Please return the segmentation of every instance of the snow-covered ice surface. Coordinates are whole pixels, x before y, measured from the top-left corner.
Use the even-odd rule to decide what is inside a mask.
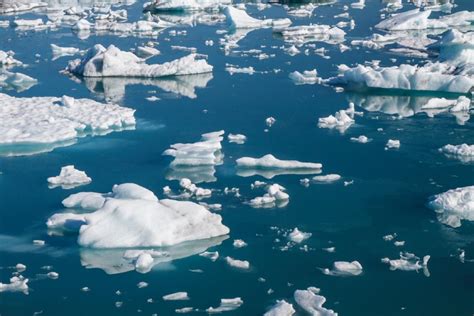
[[[472,119],[474,4],[469,0],[308,0],[304,1],[182,0],[0,0],[0,158],[0,314],[5,315],[162,315],[218,313],[224,315],[471,315],[473,291],[470,283],[474,261],[472,207],[474,125]]]

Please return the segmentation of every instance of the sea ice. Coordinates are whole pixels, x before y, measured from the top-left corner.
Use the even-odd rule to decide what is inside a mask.
[[[283,27],[291,25],[291,20],[287,18],[283,19],[270,19],[260,20],[252,17],[248,15],[246,11],[231,6],[227,6],[224,11],[227,18],[230,22],[231,27],[236,29],[243,28],[252,28],[273,27],[277,26],[279,27]]]
[[[169,294],[162,297],[164,301],[165,300],[175,301],[184,300],[189,300],[189,297],[187,292],[178,292],[170,294]]]
[[[295,227],[292,232],[288,234],[288,239],[296,243],[300,243],[307,239],[309,239],[312,235],[312,233],[303,232],[299,230],[299,229]]]
[[[356,276],[361,274],[363,269],[362,265],[357,261],[348,262],[344,261],[337,261],[333,263],[333,268],[332,270],[325,268],[327,269],[321,269],[323,273],[328,275],[343,276]]]
[[[293,305],[289,303],[284,300],[279,300],[263,315],[266,316],[292,316],[295,312]]]
[[[259,158],[243,157],[236,160],[237,166],[243,168],[252,168],[275,169],[322,169],[322,164],[318,163],[302,162],[294,160],[280,160],[276,158],[270,154],[268,154]]]
[[[321,175],[315,176],[311,179],[315,182],[320,183],[330,183],[335,182],[341,179],[341,176],[338,174],[328,174],[326,175]]]
[[[10,283],[1,283],[0,281],[0,293],[3,292],[23,292],[24,294],[28,294],[29,287],[28,286],[28,279],[21,276],[21,275],[19,276],[14,276],[10,279]]]
[[[452,157],[457,159],[465,163],[474,162],[474,145],[469,145],[465,143],[464,144],[456,145],[447,144],[441,148],[439,148],[439,152],[443,153],[444,154],[448,157]]]
[[[227,256],[225,259],[228,265],[235,268],[241,269],[245,269],[245,270],[250,268],[250,264],[249,262],[245,260],[241,260],[235,259],[231,257]]]
[[[218,307],[214,308],[215,307],[210,307],[206,309],[206,312],[211,314],[225,312],[235,310],[241,306],[244,302],[243,301],[240,297],[235,297],[237,298],[225,299],[226,298],[221,299],[220,305]]]

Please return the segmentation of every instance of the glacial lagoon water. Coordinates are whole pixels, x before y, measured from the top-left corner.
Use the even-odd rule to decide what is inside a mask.
[[[193,307],[202,315],[209,306],[218,307],[221,298],[241,297],[244,303],[227,315],[261,315],[279,299],[293,303],[298,315],[306,315],[293,301],[294,290],[316,286],[327,300],[324,306],[342,315],[473,315],[474,309],[474,245],[474,225],[468,220],[456,228],[443,224],[426,204],[431,196],[455,188],[473,185],[474,165],[447,157],[437,150],[447,144],[474,143],[474,131],[472,119],[460,125],[455,116],[445,113],[430,117],[421,112],[411,116],[430,96],[459,97],[455,95],[376,90],[336,92],[333,87],[322,85],[295,85],[288,77],[290,72],[317,69],[319,76],[325,78],[336,75],[336,65],[378,60],[384,65],[421,63],[423,59],[360,47],[341,52],[338,46],[317,41],[316,48],[326,47],[328,59],[314,53],[291,56],[280,48],[289,46],[269,28],[253,30],[227,56],[220,48],[218,30],[229,30],[225,21],[212,25],[178,26],[164,30],[155,37],[119,36],[115,34],[94,34],[80,39],[68,26],[52,30],[23,31],[10,27],[0,28],[0,50],[16,52],[14,57],[28,66],[16,70],[39,80],[37,84],[25,91],[5,90],[0,92],[19,97],[48,96],[68,96],[113,102],[135,109],[136,129],[82,138],[67,146],[59,146],[50,152],[18,156],[7,156],[5,147],[0,162],[0,282],[7,283],[18,262],[28,267],[21,274],[29,279],[29,294],[0,292],[0,315],[173,315],[178,308]],[[219,213],[230,230],[230,235],[182,244],[165,249],[171,254],[147,273],[140,273],[122,259],[125,249],[90,249],[77,246],[77,234],[49,235],[45,223],[49,216],[62,210],[61,201],[74,192],[109,192],[114,184],[132,182],[148,188],[162,199],[165,185],[177,190],[178,180],[185,175],[202,187],[214,190],[212,197],[201,201],[223,204]],[[67,56],[52,60],[50,44],[88,49],[95,44],[114,45],[126,51],[151,41],[157,42],[161,55],[149,59],[148,63],[163,62],[188,54],[170,46],[195,47],[214,67],[212,74],[154,79],[119,78],[74,80],[60,72],[74,56]],[[178,173],[169,168],[171,157],[161,155],[172,144],[198,141],[202,133],[226,130],[222,151],[225,162],[203,178],[195,171]],[[323,163],[323,174],[336,173],[343,177],[336,183],[300,185],[305,175],[276,175],[270,179],[257,175],[243,176],[236,168],[235,159],[245,156],[259,157],[270,153],[279,158]],[[368,0],[364,9],[348,9],[356,24],[354,30],[346,29],[346,43],[372,35],[385,3]],[[253,208],[245,202],[264,193],[262,189],[250,189],[255,180],[283,185],[290,196],[289,204],[280,208]],[[48,188],[47,178],[59,174],[60,167],[72,164],[93,178],[90,184],[72,189]],[[355,102],[356,110],[364,112],[345,132],[317,127],[317,119],[347,108],[349,102]],[[431,257],[426,271],[391,271],[381,258],[397,259],[401,251]],[[333,25],[348,1],[341,0],[332,4],[317,6],[312,17],[291,18],[296,25],[314,23]],[[321,268],[330,268],[334,261],[354,261],[362,263],[363,273],[356,276],[323,275]],[[276,5],[261,11],[247,4],[248,13],[257,17],[287,18],[286,10]],[[296,228],[313,235],[308,239],[286,249],[287,239],[283,234]],[[129,22],[141,19],[143,2],[126,5]],[[226,64],[255,68],[255,74],[230,74],[225,71]],[[248,270],[235,269],[225,263],[226,256],[251,262]],[[186,291],[191,299],[185,301],[163,301],[162,295]],[[474,10],[471,0],[456,0],[453,11]],[[261,60],[238,52],[259,49],[273,57]],[[247,135],[245,144],[228,143],[227,132]],[[406,244],[399,248],[382,237],[393,233]],[[219,251],[220,258],[214,262],[197,254],[206,251]],[[400,140],[400,149],[384,150],[388,138]],[[364,145],[349,140],[363,134],[373,140]],[[240,188],[240,197],[223,193],[226,188]],[[249,245],[240,249],[233,246],[234,239],[242,239]],[[41,12],[21,14],[22,18],[46,17]],[[50,279],[46,275],[50,270],[59,273],[59,279]],[[270,115],[277,120],[270,128],[264,122]],[[186,35],[170,36],[170,30],[187,31]],[[459,249],[465,250],[465,262],[459,261]],[[33,240],[45,240],[45,246],[34,245]],[[13,20],[16,16],[4,15],[0,20]],[[149,283],[145,288],[136,287],[139,282]],[[213,40],[214,46],[205,45],[205,40]],[[414,6],[404,2],[404,11]],[[146,100],[157,95],[158,101]],[[335,252],[323,251],[334,246]],[[184,18],[186,13],[173,13]]]

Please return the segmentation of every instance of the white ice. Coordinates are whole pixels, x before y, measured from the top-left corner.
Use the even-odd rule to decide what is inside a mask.
[[[206,312],[211,314],[216,313],[218,313],[230,311],[238,309],[244,302],[243,301],[240,297],[236,297],[236,298],[225,299],[225,298],[221,299],[220,304],[218,307],[210,307],[206,309]]]
[[[53,177],[49,177],[47,180],[50,185],[50,189],[55,187],[60,186],[64,189],[71,189],[83,185],[90,183],[93,180],[83,171],[77,170],[73,165],[69,165],[61,168],[60,175]]]
[[[449,190],[445,192],[433,196],[428,203],[428,206],[438,214],[438,220],[443,223],[452,227],[456,228],[461,226],[461,220],[474,221],[474,186],[468,186]]]
[[[318,316],[337,316],[338,314],[332,310],[321,306],[326,302],[326,298],[323,296],[315,294],[313,291],[307,290],[296,290],[294,293],[294,298],[299,307],[307,313],[311,315]]]
[[[266,316],[289,316],[294,315],[295,311],[292,304],[289,303],[284,300],[279,300],[263,315]]]
[[[288,239],[296,243],[300,243],[308,239],[312,236],[312,233],[303,232],[299,230],[299,229],[295,227],[292,232],[288,234]]]
[[[439,151],[449,157],[453,157],[465,163],[472,162],[474,162],[474,145],[469,145],[465,143],[458,145],[454,145],[448,144],[439,149]]]

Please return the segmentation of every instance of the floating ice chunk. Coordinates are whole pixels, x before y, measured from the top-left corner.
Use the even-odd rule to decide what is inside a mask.
[[[405,245],[405,241],[395,241],[394,244],[395,246],[400,247],[404,246]]]
[[[122,51],[111,44],[107,49],[101,45],[98,44],[89,50],[82,60],[78,59],[70,61],[66,69],[69,72],[76,75],[86,77],[131,77],[154,78],[168,76],[173,76],[197,74],[212,72],[213,67],[207,63],[205,59],[197,59],[197,55],[193,54],[162,64],[156,64],[148,65],[133,53]]]
[[[327,248],[322,248],[323,250],[330,253],[334,253],[336,249],[335,247],[329,247]]]
[[[247,67],[240,67],[228,64],[226,64],[225,70],[231,75],[238,73],[243,74],[247,74],[252,75],[255,73],[255,69],[251,66]]]
[[[150,271],[153,265],[154,261],[154,260],[151,254],[147,252],[142,252],[137,258],[135,263],[135,267],[137,271],[142,272],[146,272]]]
[[[230,0],[155,0],[146,4],[144,9],[148,11],[189,11],[212,10],[218,10],[220,6],[224,5],[228,5],[233,2]]]
[[[303,73],[301,73],[297,71],[290,73],[289,78],[296,84],[311,84],[320,83],[322,79],[317,76],[317,70],[315,69],[313,70],[307,71],[303,71]]]
[[[330,183],[335,182],[341,179],[342,177],[338,174],[326,174],[328,175],[323,175],[315,176],[311,179],[314,181],[320,183]]]
[[[184,308],[175,309],[175,313],[177,313],[181,314],[193,312],[195,309],[192,307],[182,307]]]
[[[400,148],[400,142],[399,140],[395,140],[389,139],[386,144],[385,149],[396,149]]]
[[[314,42],[326,42],[330,44],[334,44],[338,43],[343,42],[346,33],[338,27],[332,27],[328,25],[323,25],[313,24],[311,25],[303,25],[288,27],[274,27],[273,32],[279,33],[282,35],[284,42],[300,45],[307,43]]]
[[[15,66],[21,66],[22,64],[23,63],[19,61],[14,58],[14,52],[12,51],[5,52],[5,51],[0,50],[0,66],[6,66],[4,67]]]
[[[63,56],[72,56],[80,52],[81,51],[77,48],[73,47],[61,47],[57,45],[53,44],[49,45],[51,46],[53,56],[53,60],[57,59]]]
[[[396,233],[392,234],[389,234],[382,237],[384,241],[391,241],[395,239],[397,235]]]
[[[206,198],[211,196],[212,195],[212,191],[210,189],[206,189],[198,187],[194,184],[192,183],[190,179],[184,178],[180,180],[180,186],[188,193],[183,195],[185,195],[190,196],[188,197],[194,196],[198,198]]]
[[[438,63],[429,63],[423,66],[403,64],[399,66],[387,67],[375,67],[360,65],[350,68],[345,65],[340,65],[338,70],[342,73],[337,77],[331,78],[326,81],[331,84],[344,84],[356,89],[362,87],[388,89],[431,91],[441,91],[457,93],[468,93],[474,85],[474,78],[463,74],[457,74],[454,70],[453,66],[446,63]]]
[[[326,302],[326,298],[324,296],[318,295],[309,290],[296,290],[294,294],[294,298],[299,307],[300,307],[306,312],[311,315],[319,316],[337,316],[338,314],[332,310],[324,308],[322,305]]]
[[[238,309],[244,302],[243,301],[240,297],[236,297],[238,298],[225,299],[221,299],[220,306],[216,307],[217,308],[212,307],[206,308],[206,312],[211,314],[214,313],[218,313],[230,311]]]
[[[177,292],[175,293],[169,294],[162,297],[164,301],[165,300],[176,301],[184,300],[188,300],[190,299],[187,292]]]
[[[203,206],[190,202],[184,202],[166,199],[159,201],[152,192],[135,184],[123,184],[114,186],[112,193],[104,195],[105,199],[103,206],[92,212],[79,214],[65,213],[56,214],[48,219],[47,226],[51,228],[62,228],[73,222],[79,232],[78,243],[82,246],[94,248],[115,248],[165,246],[175,245],[187,241],[204,239],[228,234],[229,229],[221,223],[221,216],[211,213]],[[82,203],[81,198],[88,199],[89,195],[78,196],[74,195],[76,206]]]
[[[465,144],[455,145],[448,144],[439,149],[439,153],[440,152],[446,155],[446,156],[455,158],[465,163],[472,162],[474,162],[474,145],[470,145],[463,143]]]
[[[295,227],[292,232],[288,234],[288,239],[296,243],[300,243],[307,239],[309,239],[312,235],[312,233],[303,232],[299,230],[299,229]]]
[[[29,287],[28,286],[28,279],[23,277],[21,275],[19,276],[15,276],[11,278],[10,279],[10,283],[1,283],[0,281],[0,293],[3,292],[23,292],[24,294],[28,294]]]
[[[29,28],[39,28],[42,26],[44,26],[44,23],[42,19],[15,19],[14,21],[13,19],[12,25],[16,27]]]
[[[424,256],[422,261],[420,263],[420,258],[410,253],[400,253],[400,259],[395,259],[391,260],[388,258],[382,258],[381,261],[390,265],[390,270],[417,271],[423,269],[425,275],[429,277],[429,271],[427,267],[430,256],[428,255]]]
[[[291,25],[291,20],[287,18],[283,19],[270,19],[260,20],[249,16],[245,10],[238,9],[231,6],[227,6],[224,12],[226,16],[230,23],[231,27],[238,29],[241,28],[258,28],[278,26],[279,27],[287,26]]]
[[[432,12],[430,10],[422,11],[418,9],[414,9],[412,10],[397,14],[380,22],[375,27],[379,29],[383,29],[392,31],[401,30],[413,30],[426,29],[429,25],[428,18]]]
[[[148,287],[148,283],[143,281],[142,281],[138,283],[137,286],[139,289],[143,288]]]
[[[263,315],[266,316],[289,316],[294,315],[295,311],[292,304],[288,303],[284,300],[278,300],[275,305],[274,305]]]
[[[45,245],[45,241],[43,240],[33,240],[33,244],[39,246],[43,246]]]
[[[351,113],[347,110],[338,110],[340,111],[336,112],[334,116],[332,115],[318,119],[318,127],[323,128],[336,128],[342,132],[343,132],[348,128],[355,122],[353,118]]]
[[[0,68],[0,88],[8,90],[13,89],[19,92],[25,91],[37,84],[37,80],[31,77],[21,73],[11,72]]]
[[[229,134],[228,137],[228,139],[230,143],[243,144],[246,142],[247,138],[245,135],[241,134]]]
[[[241,260],[235,259],[231,257],[227,256],[225,259],[228,265],[232,267],[240,269],[244,269],[246,270],[250,268],[250,264],[249,262],[245,260]]]
[[[354,2],[349,5],[353,8],[359,9],[363,9],[365,6],[365,0],[359,0],[356,2]]]
[[[249,205],[256,208],[260,208],[262,207],[267,208],[276,207],[274,206],[283,207],[288,204],[289,196],[285,191],[285,188],[277,184],[267,185],[266,189],[267,193],[261,197],[257,197],[249,201]]]
[[[83,185],[90,183],[93,180],[83,171],[77,170],[73,165],[69,165],[61,168],[60,175],[55,177],[49,177],[47,180],[50,185],[50,189],[55,187],[60,186],[64,189],[71,189]]]
[[[361,264],[357,261],[348,262],[344,261],[337,261],[333,263],[333,268],[332,270],[325,268],[327,269],[322,269],[323,273],[328,275],[341,276],[356,276],[361,274],[363,270],[363,268]]]
[[[243,157],[236,160],[237,166],[244,168],[248,168],[281,169],[322,169],[322,164],[318,163],[302,162],[294,160],[280,160],[276,158],[270,154],[268,154],[259,158]]]
[[[88,99],[75,99],[68,97],[59,98],[50,97],[17,98],[0,93],[0,103],[5,105],[0,108],[0,121],[5,122],[0,127],[0,146],[10,146],[6,154],[11,155],[29,154],[28,149],[19,147],[17,153],[14,145],[32,146],[31,152],[41,152],[43,146],[49,146],[53,144],[62,145],[59,143],[70,141],[89,134],[105,134],[117,130],[133,127],[135,123],[134,110],[113,104],[104,104]],[[0,147],[0,154],[5,154],[2,149]]]
[[[216,261],[219,257],[219,253],[217,251],[213,252],[210,252],[206,251],[204,252],[199,254],[200,256],[210,259],[212,261]]]
[[[242,248],[247,246],[247,243],[244,241],[240,239],[237,239],[233,241],[233,246],[236,248]]]
[[[273,117],[270,117],[266,118],[265,122],[268,127],[271,127],[276,121],[277,120]]]
[[[300,53],[300,50],[294,45],[291,46],[286,49],[285,50],[286,53],[291,56],[294,56]]]
[[[141,57],[142,58],[149,58],[153,56],[160,55],[160,51],[157,49],[153,47],[143,46],[139,46],[136,51],[137,56]]]
[[[26,268],[26,265],[19,263],[15,266],[15,268],[18,272],[22,272],[26,270],[27,266]]]
[[[428,206],[438,214],[438,220],[444,224],[456,228],[461,226],[461,220],[474,221],[474,186],[468,186],[450,190],[433,196],[428,203]]]
[[[59,278],[59,274],[57,272],[51,271],[53,272],[48,272],[47,275],[48,278],[53,279],[57,279]]]
[[[353,142],[361,143],[363,144],[367,143],[371,141],[371,139],[370,139],[364,135],[361,135],[357,137],[352,137],[349,139]]]

